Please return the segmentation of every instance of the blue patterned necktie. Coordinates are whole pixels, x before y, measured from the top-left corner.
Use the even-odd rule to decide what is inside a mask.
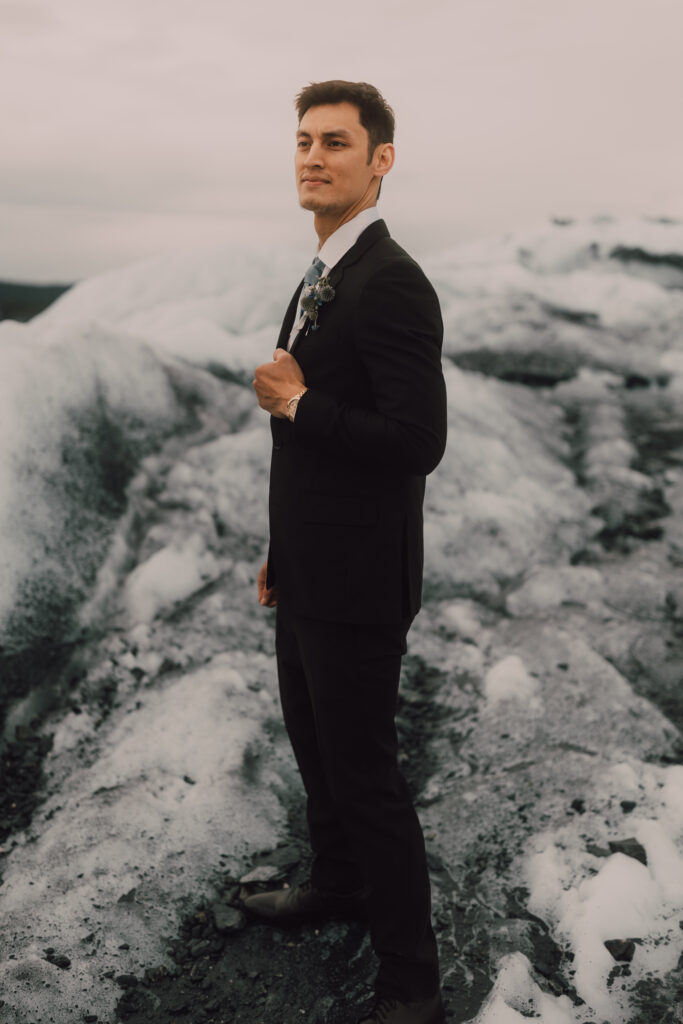
[[[322,277],[325,269],[325,264],[322,259],[318,259],[315,255],[313,261],[303,275],[303,287],[301,295],[310,287],[317,284]],[[303,308],[300,304],[297,317],[298,322],[303,313]]]
[[[324,263],[317,257],[315,257],[306,272],[304,279],[304,285],[307,286],[315,285],[320,278],[324,269]]]
[[[303,286],[299,300],[299,306],[297,310],[296,319],[289,343],[291,344],[296,332],[301,329],[299,325],[304,312],[303,306],[300,304],[304,293],[307,289],[316,284],[322,278],[325,267],[323,260],[314,255],[313,260],[303,276]]]

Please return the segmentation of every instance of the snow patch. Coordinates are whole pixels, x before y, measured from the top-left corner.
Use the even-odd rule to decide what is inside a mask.
[[[537,710],[540,706],[538,698],[538,682],[529,673],[522,659],[517,655],[509,655],[494,665],[486,674],[484,681],[484,693],[490,705],[494,705],[502,701],[514,701],[527,704],[529,708]]]
[[[126,582],[123,601],[131,623],[149,622],[159,611],[170,607],[176,602],[188,597],[217,575],[219,565],[211,552],[207,551],[202,537],[196,534],[184,540],[180,546],[170,545],[157,552],[133,570]]]
[[[576,1024],[571,1001],[565,996],[555,998],[543,992],[532,978],[530,963],[522,953],[513,953],[501,959],[499,972],[492,990],[486,1002],[471,1024],[524,1024],[531,1018],[539,1024]]]
[[[560,566],[562,567],[542,567],[532,572],[520,587],[509,595],[506,600],[506,607],[512,615],[542,615],[547,611],[551,611],[560,605],[568,603],[578,603],[588,605],[600,602],[604,595],[604,580],[602,574],[596,569],[588,567]]]
[[[649,975],[662,976],[675,967],[683,950],[683,939],[678,922],[683,904],[683,856],[678,848],[683,830],[681,783],[683,776],[680,766],[664,769],[634,763],[606,774],[601,795],[593,794],[593,801],[608,803],[615,783],[620,799],[624,792],[619,783],[632,790],[637,769],[639,803],[651,810],[652,818],[629,820],[629,827],[645,849],[647,864],[618,851],[602,860],[586,854],[583,837],[591,826],[585,821],[582,837],[565,828],[548,837],[541,849],[541,836],[535,840],[536,850],[526,863],[530,888],[529,909],[555,925],[561,942],[569,944],[574,954],[574,984],[590,1008],[611,1022],[629,1018],[629,996],[609,979],[616,962],[604,944],[608,940],[635,940],[635,950],[631,968],[635,979]]]

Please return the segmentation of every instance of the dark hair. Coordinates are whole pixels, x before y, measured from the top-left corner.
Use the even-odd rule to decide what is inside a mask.
[[[347,102],[357,107],[361,124],[368,133],[369,140],[368,163],[370,163],[376,147],[383,143],[393,143],[395,120],[393,111],[376,87],[364,82],[351,82],[340,80],[331,80],[326,82],[312,83],[302,89],[297,96],[295,101],[299,122],[310,107]]]

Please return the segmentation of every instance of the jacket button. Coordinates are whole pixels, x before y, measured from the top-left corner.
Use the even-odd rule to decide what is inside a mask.
[[[281,444],[274,444],[273,446],[274,450],[278,451],[282,448]]]

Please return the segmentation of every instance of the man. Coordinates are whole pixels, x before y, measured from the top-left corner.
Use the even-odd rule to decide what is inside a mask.
[[[380,962],[375,1004],[363,1024],[440,1024],[445,1018],[440,994],[436,944],[430,918],[430,892],[422,832],[397,761],[395,715],[401,659],[409,626],[420,605],[422,570],[422,509],[426,476],[443,457],[446,431],[445,391],[440,360],[442,325],[437,296],[417,264],[392,240],[375,207],[381,182],[394,163],[393,113],[374,86],[336,81],[311,84],[299,94],[295,171],[300,206],[313,212],[319,254],[292,298],[272,361],[256,368],[254,385],[260,406],[271,414],[273,442],[270,487],[270,550],[257,582],[261,605],[276,606],[276,652],[283,715],[307,793],[307,815],[314,860],[311,879],[306,885],[248,897],[247,910],[280,926],[333,916],[368,917],[372,944]]]

